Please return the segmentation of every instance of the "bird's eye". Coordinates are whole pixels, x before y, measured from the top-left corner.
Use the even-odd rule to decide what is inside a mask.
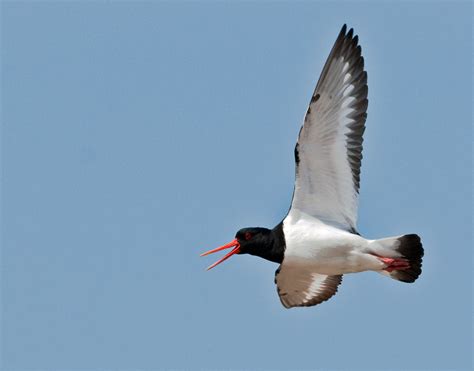
[[[252,234],[250,232],[246,232],[244,236],[245,240],[250,240],[252,238]]]

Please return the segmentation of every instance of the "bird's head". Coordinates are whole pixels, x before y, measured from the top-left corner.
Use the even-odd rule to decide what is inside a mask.
[[[208,271],[229,258],[235,254],[248,254],[260,256],[264,256],[266,251],[271,247],[272,241],[271,230],[264,228],[253,227],[249,228],[244,228],[239,230],[236,234],[234,240],[224,245],[201,254],[202,257],[225,249],[234,248],[222,258],[207,268]]]

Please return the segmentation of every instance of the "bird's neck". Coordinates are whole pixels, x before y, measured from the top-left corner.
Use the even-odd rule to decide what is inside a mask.
[[[281,221],[268,235],[263,243],[264,247],[249,253],[253,255],[259,256],[267,260],[277,263],[282,263],[284,255],[285,247],[285,241],[283,229],[283,224]]]

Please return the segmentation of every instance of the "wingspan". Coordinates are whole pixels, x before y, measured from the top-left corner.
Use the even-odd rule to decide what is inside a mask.
[[[357,210],[363,135],[367,113],[368,99],[367,74],[364,68],[364,62],[358,42],[358,36],[353,36],[353,29],[346,33],[346,26],[344,25],[327,60],[311,100],[295,149],[296,173],[295,189],[291,208],[296,209],[347,230],[355,231],[357,219]]]
[[[277,271],[275,277],[275,281],[280,299],[283,305],[287,308],[302,306],[313,306],[321,303],[332,297],[337,291],[338,286],[342,281],[342,275],[336,275],[330,276],[313,272],[309,266],[297,265],[292,265],[284,262]]]

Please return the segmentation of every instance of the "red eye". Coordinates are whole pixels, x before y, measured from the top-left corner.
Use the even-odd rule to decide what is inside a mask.
[[[245,235],[245,240],[250,240],[252,238],[252,234],[250,232],[246,232]]]

